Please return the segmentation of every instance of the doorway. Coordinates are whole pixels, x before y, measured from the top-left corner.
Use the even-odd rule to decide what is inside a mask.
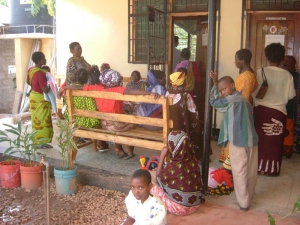
[[[207,14],[203,16],[192,16],[172,17],[172,25],[171,29],[172,33],[171,37],[173,37],[171,49],[171,65],[169,71],[173,72],[176,66],[176,61],[175,63],[176,55],[176,51],[180,51],[184,48],[189,48],[191,53],[190,60],[196,62],[198,66],[201,78],[199,84],[195,85],[194,92],[194,99],[198,110],[199,116],[200,121],[204,121],[205,95],[206,74],[207,52],[207,43],[208,25],[207,21],[208,19]],[[178,38],[178,45],[175,44],[175,36],[179,37]]]

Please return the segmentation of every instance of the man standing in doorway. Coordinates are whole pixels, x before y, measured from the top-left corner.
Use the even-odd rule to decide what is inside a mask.
[[[179,42],[179,38],[178,36],[174,36],[174,40],[173,55],[173,73],[175,69],[177,64],[181,62],[181,56],[180,58],[181,51],[176,48],[178,46]]]

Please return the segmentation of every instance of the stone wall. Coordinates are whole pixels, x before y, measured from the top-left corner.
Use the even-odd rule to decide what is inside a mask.
[[[2,114],[6,113],[8,114],[12,113],[13,108],[16,89],[16,85],[15,81],[16,75],[15,71],[10,71],[10,74],[8,69],[9,65],[15,65],[15,49],[14,40],[12,39],[0,39],[0,94],[0,113]]]

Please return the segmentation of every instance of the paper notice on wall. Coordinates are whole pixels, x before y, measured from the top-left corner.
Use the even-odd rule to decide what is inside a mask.
[[[15,65],[8,65],[8,74],[11,74],[16,73],[16,69]]]
[[[273,43],[279,43],[284,46],[285,44],[285,35],[265,35],[265,47],[270,44]]]
[[[202,46],[207,46],[208,44],[208,34],[202,34]]]

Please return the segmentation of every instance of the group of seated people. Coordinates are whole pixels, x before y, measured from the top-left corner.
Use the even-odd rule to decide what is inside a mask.
[[[200,150],[199,136],[201,136],[201,129],[196,106],[193,100],[193,96],[187,91],[186,86],[191,86],[188,77],[192,76],[185,67],[176,68],[177,72],[172,73],[169,78],[170,84],[166,86],[166,75],[164,71],[158,70],[149,70],[147,76],[147,81],[142,81],[140,72],[135,70],[131,74],[130,82],[127,83],[126,87],[123,87],[122,76],[118,71],[111,69],[109,64],[103,63],[99,70],[97,66],[88,64],[81,55],[82,51],[80,44],[76,42],[70,44],[70,52],[74,55],[68,61],[67,66],[66,81],[61,87],[66,86],[71,89],[82,89],[86,91],[95,91],[113,92],[132,95],[154,95],[155,99],[162,95],[173,98],[173,104],[170,108],[170,115],[173,122],[173,126],[172,130],[181,130],[186,132],[190,138],[199,161],[202,154]],[[162,118],[162,106],[158,104],[152,104],[144,103],[136,104],[132,102],[126,102],[111,100],[96,98],[98,99],[88,99],[84,97],[74,97],[74,107],[78,109],[96,110],[107,113],[132,114],[139,116],[157,118]],[[100,128],[112,131],[124,132],[135,128],[135,124],[106,120],[99,120],[91,118],[79,117],[77,119],[79,127]],[[118,157],[128,159],[134,157],[134,147],[129,145],[123,148],[121,144],[115,142],[115,148]],[[108,148],[107,144],[104,140],[98,142],[98,146],[99,152]],[[152,126],[140,125],[144,128],[150,130],[160,130],[161,128]]]
[[[204,201],[201,182],[199,162],[201,154],[199,140],[201,132],[197,109],[192,96],[186,88],[188,80],[188,70],[182,66],[169,76],[170,83],[166,86],[166,75],[164,71],[156,70],[149,70],[147,74],[147,80],[143,82],[140,72],[135,70],[131,73],[130,82],[123,88],[123,77],[118,71],[111,69],[108,63],[101,64],[100,71],[97,66],[79,66],[86,64],[82,56],[76,54],[81,48],[79,44],[71,44],[70,49],[74,56],[68,61],[66,83],[61,87],[65,86],[69,89],[76,89],[88,91],[112,92],[131,95],[152,95],[156,100],[160,96],[167,96],[173,98],[173,103],[170,107],[170,116],[173,121],[173,127],[171,132],[168,136],[168,145],[162,149],[158,166],[156,172],[158,185],[151,183],[151,174],[145,170],[137,170],[132,177],[131,190],[125,202],[128,210],[128,219],[123,223],[126,224],[166,224],[166,210],[177,215],[187,215],[198,210],[200,203]],[[162,106],[158,104],[127,102],[99,98],[93,99],[86,97],[74,97],[74,107],[80,109],[97,110],[101,112],[123,114],[131,114],[145,117],[162,118]],[[89,118],[77,116],[77,122],[79,127],[98,128],[113,131],[124,132],[135,128],[136,124],[108,120]],[[129,145],[124,148],[121,144],[115,142],[115,148],[118,157],[128,159],[134,156],[134,147]],[[98,141],[98,147],[100,151],[108,147],[106,141]],[[141,125],[145,130],[159,130],[159,127]],[[164,166],[164,160],[170,154],[170,161]],[[76,70],[73,68],[81,68]]]

